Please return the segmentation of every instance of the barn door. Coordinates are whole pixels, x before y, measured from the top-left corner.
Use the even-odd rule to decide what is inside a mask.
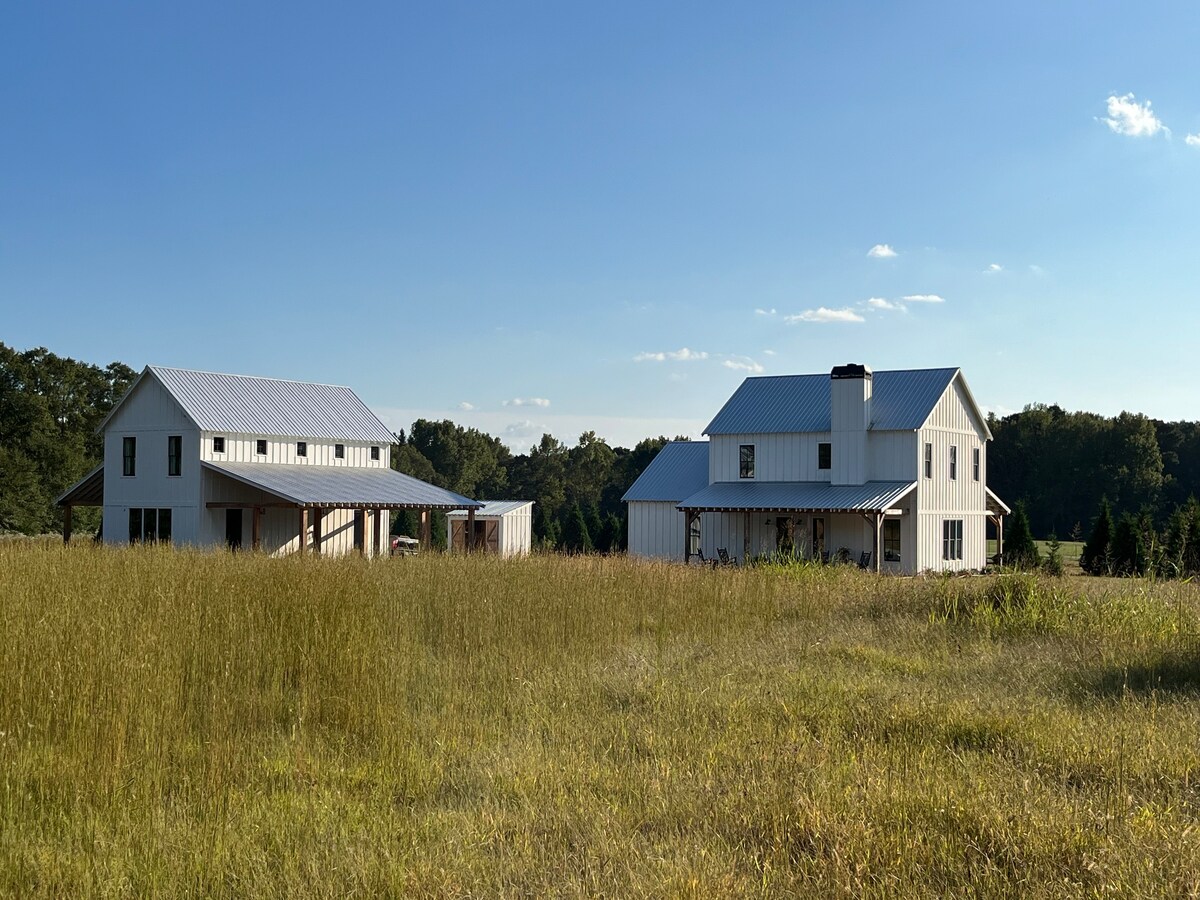
[[[464,551],[465,545],[466,523],[460,520],[451,520],[451,548],[455,550]]]
[[[483,546],[485,552],[499,553],[499,520],[488,520],[486,524]]]

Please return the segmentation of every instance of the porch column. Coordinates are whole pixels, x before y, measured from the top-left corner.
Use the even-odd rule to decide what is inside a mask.
[[[64,544],[69,544],[72,532],[72,515],[73,507],[70,503],[64,506],[63,519],[63,540]]]
[[[374,530],[373,553],[375,557],[381,556],[383,552],[383,521],[387,513],[386,509],[381,508],[375,509],[375,525]]]
[[[997,554],[1000,564],[1003,564],[1003,551],[1004,529],[1004,518],[1003,514],[998,514],[995,520],[997,525]]]
[[[298,512],[299,526],[299,553],[307,552],[308,511],[306,507],[301,507]]]
[[[743,566],[749,562],[751,550],[751,538],[750,533],[751,529],[752,515],[749,511],[744,514],[744,530],[743,553]]]
[[[467,528],[466,551],[471,554],[475,549],[475,508],[468,508],[467,523]]]
[[[432,549],[431,509],[420,509],[420,546],[423,551],[428,551]]]
[[[252,550],[257,552],[260,548],[261,540],[261,520],[263,508],[255,505],[252,509]]]
[[[324,509],[320,507],[314,507],[313,514],[313,550],[315,554],[321,555],[322,533],[322,522],[324,514]]]
[[[881,529],[885,517],[883,513],[879,513],[875,515],[874,530],[874,541],[873,552],[874,570],[877,574],[881,572],[881,561],[880,557],[881,545]]]
[[[692,520],[695,514],[689,511],[684,511],[684,560],[685,564],[690,562],[690,536]]]

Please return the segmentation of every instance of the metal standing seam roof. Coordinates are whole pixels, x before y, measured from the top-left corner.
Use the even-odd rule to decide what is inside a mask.
[[[104,466],[102,462],[92,469],[77,482],[61,494],[54,503],[59,506],[72,505],[103,506],[103,472]]]
[[[188,416],[201,430],[221,432],[303,438],[389,443],[396,441],[393,434],[365,405],[350,387],[155,366],[147,366],[126,395],[130,394],[147,374],[153,375],[180,405]],[[119,402],[102,424],[101,429],[119,406]]]
[[[479,508],[482,504],[458,494],[435,486],[387,468],[381,468],[204,461],[202,467],[279,497],[283,500],[301,506],[340,507],[370,507],[452,509]]]
[[[476,519],[485,518],[497,518],[533,505],[535,501],[478,501],[482,504],[475,512]],[[466,518],[467,512],[459,510],[447,514],[449,518]]]
[[[639,501],[662,501],[677,502],[691,495],[708,484],[709,474],[709,443],[705,441],[688,442],[682,441],[672,441],[664,446],[622,497],[622,502]]]
[[[859,485],[832,485],[827,482],[720,482],[711,484],[677,504],[678,509],[744,511],[767,511],[876,512],[890,508],[916,487],[917,482],[874,481]]]
[[[704,434],[829,432],[831,427],[830,375],[816,375],[760,376],[746,378],[705,429]],[[873,373],[871,429],[878,430],[917,430],[923,425],[947,388],[960,370],[956,368],[879,371]]]

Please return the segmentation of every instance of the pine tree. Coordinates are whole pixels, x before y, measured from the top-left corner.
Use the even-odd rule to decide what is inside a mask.
[[[1120,518],[1114,532],[1111,546],[1112,568],[1113,574],[1120,576],[1128,576],[1142,573],[1138,572],[1139,559],[1139,542],[1136,522],[1130,514],[1126,513]]]
[[[1057,537],[1056,533],[1052,532],[1048,539],[1048,551],[1047,556],[1042,565],[1043,570],[1048,574],[1054,576],[1063,576],[1064,570],[1061,555],[1061,544]]]
[[[1185,505],[1183,514],[1187,524],[1189,539],[1182,558],[1182,575],[1191,575],[1200,573],[1200,503],[1194,496],[1189,498]]]
[[[1004,558],[1017,568],[1035,568],[1039,563],[1039,553],[1031,533],[1028,519],[1023,502],[1018,502],[1011,519],[1005,542]]]
[[[593,545],[582,510],[577,502],[568,509],[561,536],[561,547],[569,553],[587,553],[592,551]]]
[[[1107,497],[1102,497],[1097,517],[1091,533],[1081,554],[1080,565],[1084,572],[1093,575],[1109,574],[1111,569],[1112,547],[1112,523],[1111,510]]]

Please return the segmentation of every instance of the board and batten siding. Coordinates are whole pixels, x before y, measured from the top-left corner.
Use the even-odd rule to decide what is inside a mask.
[[[532,506],[526,506],[515,510],[501,517],[499,539],[502,558],[526,555],[531,552],[532,544]]]
[[[831,470],[818,469],[818,444],[831,441],[829,433],[769,433],[764,434],[722,435],[711,436],[709,443],[709,483],[749,480],[739,477],[739,454],[741,445],[750,444],[755,446],[755,481],[830,481]]]
[[[655,558],[683,560],[684,551],[685,525],[684,514],[677,509],[675,501],[630,501],[628,505],[628,551],[631,555]]]
[[[957,377],[947,389],[918,434],[917,456],[920,461],[917,508],[919,523],[918,570],[926,569],[959,571],[983,568],[986,564],[986,456],[987,444],[984,424],[974,415],[960,381]],[[963,520],[963,558],[959,560],[944,560],[943,521]],[[923,464],[925,443],[932,444],[933,477],[925,478]],[[957,478],[949,479],[951,446],[957,447]],[[974,449],[980,452],[980,477],[975,481],[972,468]]]
[[[198,543],[199,518],[200,468],[197,446],[199,431],[167,391],[153,379],[145,378],[115,412],[104,430],[104,541],[110,544],[128,544],[129,509],[134,508],[172,508],[172,541],[181,544]],[[181,475],[168,476],[168,437],[181,436]],[[123,441],[125,437],[136,437],[135,476],[123,476]]]
[[[360,442],[306,439],[264,435],[247,435],[224,432],[204,431],[201,436],[200,456],[202,460],[217,462],[257,462],[271,464],[342,466],[370,468],[388,468],[390,464],[391,445]],[[226,450],[220,454],[213,450],[213,437],[224,437]],[[307,456],[297,456],[297,443],[300,439],[307,443]],[[260,438],[267,441],[267,454],[257,454],[257,442]],[[346,455],[340,459],[335,456],[335,446],[338,442],[344,445]],[[380,447],[380,460],[374,461],[369,457],[372,446]]]

